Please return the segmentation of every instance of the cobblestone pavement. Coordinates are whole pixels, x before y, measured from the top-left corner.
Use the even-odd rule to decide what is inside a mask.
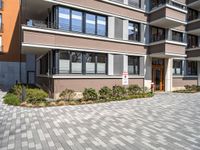
[[[196,150],[200,149],[200,94],[166,94],[157,94],[154,98],[115,102],[100,104],[77,106],[71,106],[44,108],[32,109],[29,108],[13,107],[5,105],[0,101],[0,150],[8,149],[25,150],[29,149],[76,150],[112,150],[149,150],[153,149],[168,150]]]

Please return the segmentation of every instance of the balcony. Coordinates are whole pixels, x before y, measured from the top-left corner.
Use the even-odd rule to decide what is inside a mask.
[[[200,61],[200,47],[198,47],[194,49],[188,49],[186,52],[188,59],[193,60],[195,60]]]
[[[187,45],[185,42],[186,40],[184,35],[180,36],[181,37],[175,36],[173,36],[173,31],[169,30],[165,30],[168,31],[164,33],[157,36],[154,35],[154,33],[151,37],[151,43],[149,45],[148,54],[153,57],[161,57],[165,58],[176,57],[185,57],[185,49]]]
[[[156,8],[153,8],[150,13],[149,16],[148,20],[150,23],[150,25],[157,26],[163,28],[171,28],[186,24],[186,15],[187,11],[184,9],[179,8],[167,3],[168,4],[165,4]]]
[[[199,19],[192,21],[187,24],[186,29],[189,34],[191,34],[195,35],[200,36],[200,17]]]
[[[196,10],[200,11],[200,1],[198,0],[187,0],[187,3],[188,7],[189,7]]]

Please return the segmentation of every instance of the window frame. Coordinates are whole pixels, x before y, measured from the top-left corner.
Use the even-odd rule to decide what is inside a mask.
[[[183,33],[181,32],[176,31],[172,30],[172,40],[175,41],[179,42],[183,42]],[[177,39],[178,36],[178,41]]]
[[[59,50],[58,65],[59,68],[56,70],[58,70],[58,74],[73,74],[88,75],[101,75],[99,74],[103,75],[107,75],[108,71],[108,54],[106,53],[101,53],[87,52],[68,50],[70,51]],[[69,62],[70,60],[69,65],[70,63],[69,68],[69,73],[61,73],[60,70],[60,54],[62,53],[69,53],[70,57]],[[81,73],[72,73],[72,53],[80,53],[81,55],[81,64],[82,70],[81,68]],[[94,73],[87,73],[86,66],[87,61],[86,58],[86,54],[90,54],[94,55],[95,62],[94,62],[95,64]],[[104,55],[105,63],[105,73],[98,73],[98,65],[97,67],[98,63],[98,55]],[[56,61],[55,59],[54,61]]]
[[[128,74],[133,75],[139,75],[140,73],[140,56],[128,56],[128,70]],[[129,66],[133,67],[133,72],[131,73],[129,69]],[[133,62],[133,64],[131,64],[129,63],[130,61],[131,58]],[[138,68],[138,70],[136,70],[136,65]],[[137,62],[138,63],[135,63],[135,59]]]
[[[188,61],[187,59],[186,64],[186,71],[187,75],[192,76],[197,76],[198,71],[198,67],[197,64],[198,66],[197,61]],[[191,65],[191,70],[190,74],[189,74],[188,70],[189,72],[189,65]],[[193,64],[188,64],[190,63],[195,63]],[[195,67],[195,68],[192,67],[196,66]]]
[[[199,42],[198,44],[199,41],[198,36],[193,35],[189,34],[187,36],[187,48],[195,48],[199,47]]]
[[[183,60],[173,60],[173,75],[180,75],[180,77],[183,73],[182,74],[183,68]],[[178,68],[176,63],[175,65],[175,61],[177,64],[177,62],[181,64],[178,65],[180,65]],[[177,73],[177,69],[180,69],[180,73]]]
[[[150,32],[151,42],[155,42],[165,40],[166,38],[165,32],[166,34],[166,32],[164,28],[154,27],[156,26],[150,26]],[[156,36],[154,41],[154,38],[153,33],[152,32],[154,28],[156,31]],[[161,36],[159,36],[159,29],[161,32],[161,29],[164,34]],[[159,38],[160,38],[160,39],[159,40]]]
[[[140,42],[141,41],[141,37],[140,33],[141,35],[141,30],[140,23],[129,21],[128,26],[128,40],[131,41],[135,41]],[[138,31],[136,34],[136,36],[135,34],[133,39],[130,38],[129,30],[130,24],[132,24],[131,28],[132,26],[134,28],[134,32],[136,32],[136,26],[138,26],[138,29],[137,27]]]
[[[63,31],[70,32],[81,33],[91,35],[103,37],[108,37],[108,17],[104,15],[99,14],[87,11],[85,11],[78,9],[62,6],[55,6],[55,9],[54,7],[56,14],[54,20],[57,20],[55,21],[54,21],[56,25],[55,24],[56,28],[56,29],[61,30],[63,30],[59,28],[59,8],[63,8],[71,10],[70,11],[70,15],[69,19],[70,21],[69,30],[65,30]],[[72,30],[72,11],[76,11],[81,12],[82,16],[82,19],[81,24],[82,28],[81,32],[75,31]],[[95,34],[91,34],[86,32],[86,16],[87,14],[94,15],[95,17]],[[98,17],[106,18],[105,19],[105,32],[104,36],[103,34],[98,34]]]

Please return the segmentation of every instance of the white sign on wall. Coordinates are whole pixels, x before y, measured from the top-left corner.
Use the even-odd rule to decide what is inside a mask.
[[[123,72],[122,77],[122,85],[129,85],[129,80],[128,73],[127,72]]]

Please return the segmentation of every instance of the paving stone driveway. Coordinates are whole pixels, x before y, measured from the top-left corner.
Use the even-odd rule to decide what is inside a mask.
[[[47,108],[33,109],[16,107],[12,107],[5,105],[0,102],[0,149],[14,149],[18,150],[23,149],[45,149],[59,150],[63,149],[68,150],[105,150],[103,149],[112,150],[148,150],[152,149],[169,150],[179,150],[188,149],[195,150],[200,149],[200,93],[196,94],[158,94],[153,98],[101,104],[78,106],[55,107]]]

